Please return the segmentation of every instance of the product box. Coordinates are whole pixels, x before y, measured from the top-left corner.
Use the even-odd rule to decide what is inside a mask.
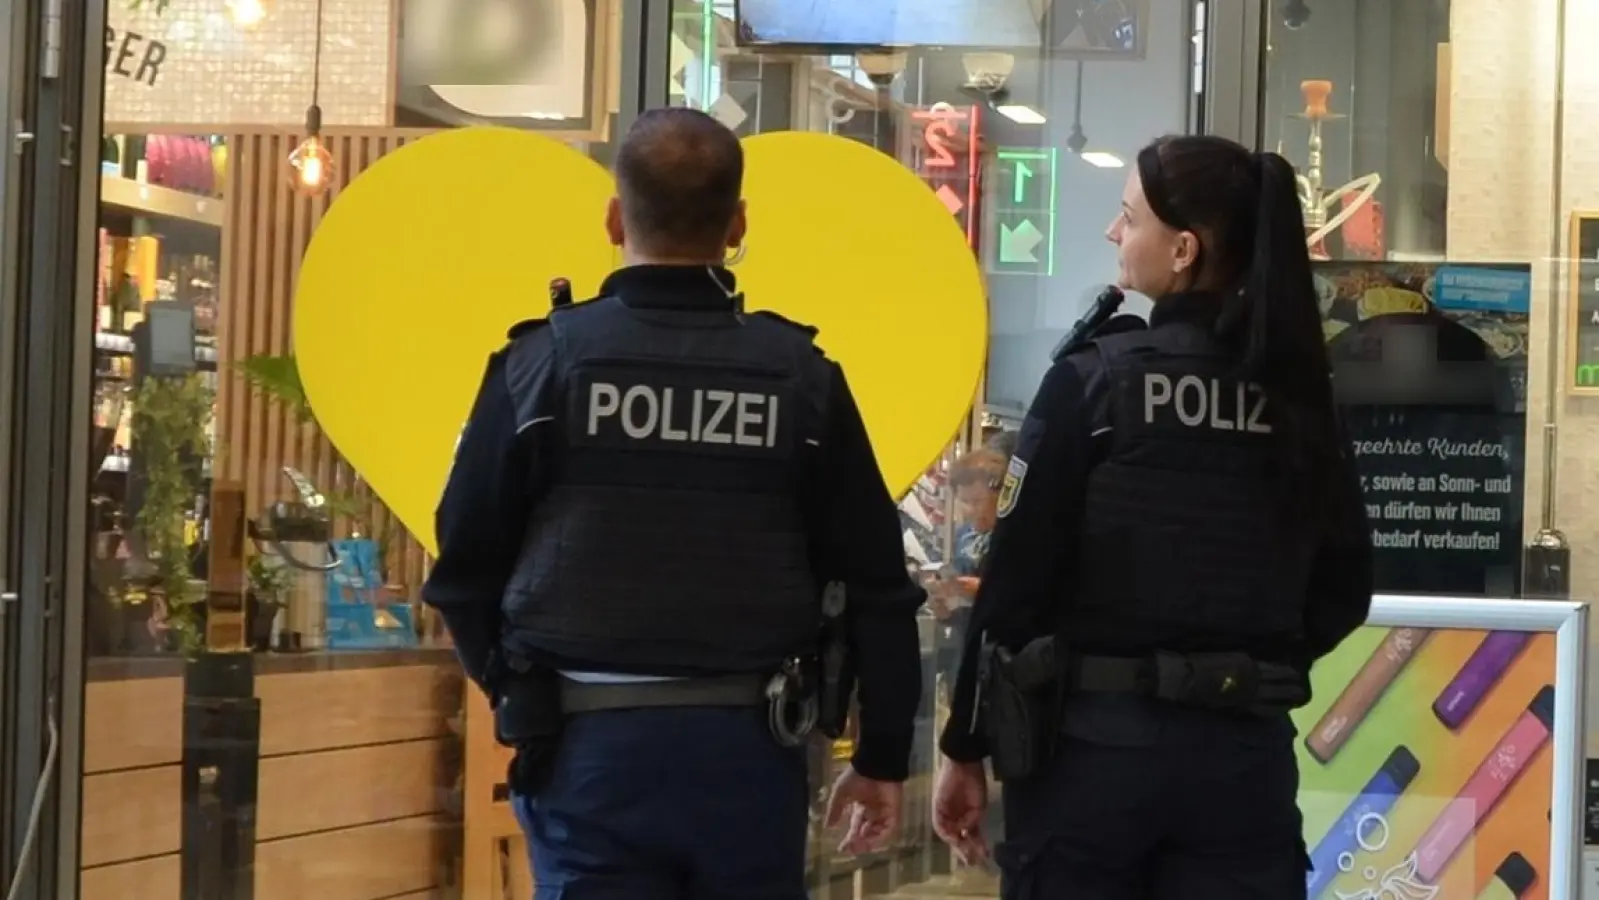
[[[329,604],[326,615],[326,646],[331,649],[389,649],[415,646],[417,642],[412,605],[403,602],[370,603],[365,602]]]
[[[367,539],[352,538],[333,542],[341,564],[327,575],[326,628],[326,646],[332,649],[382,649],[415,646],[417,640],[412,606],[407,602],[390,597],[382,589],[382,577],[377,543]]]

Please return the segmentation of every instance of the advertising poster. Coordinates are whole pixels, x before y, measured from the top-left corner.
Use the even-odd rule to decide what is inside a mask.
[[[1296,713],[1304,834],[1313,869],[1307,876],[1310,900],[1546,900],[1550,859],[1555,663],[1555,635],[1541,632],[1364,627],[1313,670],[1314,702]]]
[[[1519,596],[1525,439],[1526,360],[1530,274],[1527,266],[1324,261],[1315,268],[1336,391],[1366,493],[1379,592]]]

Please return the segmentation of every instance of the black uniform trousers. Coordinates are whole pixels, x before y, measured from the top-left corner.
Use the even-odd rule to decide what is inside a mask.
[[[1005,840],[995,851],[1003,873],[1002,898],[1010,900],[1305,900],[1307,863],[1297,802],[1298,775],[1293,743],[1296,731],[1286,714],[1269,718],[1230,716],[1128,696],[1077,697],[1068,703],[1057,752],[1050,766],[1033,780],[1005,784]]]
[[[767,727],[765,707],[621,709],[581,714],[569,718],[547,785],[534,797],[513,797],[513,806],[528,841],[537,900],[805,900],[809,803],[805,749],[779,746]]]

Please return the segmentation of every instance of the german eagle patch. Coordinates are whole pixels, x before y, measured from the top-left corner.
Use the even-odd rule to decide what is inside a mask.
[[[1001,484],[997,501],[997,515],[1001,518],[1007,517],[1013,509],[1019,497],[1028,468],[1028,463],[1013,454],[1008,463],[1006,472]]]

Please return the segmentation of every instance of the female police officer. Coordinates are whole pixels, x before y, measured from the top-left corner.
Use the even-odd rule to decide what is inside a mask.
[[[935,792],[935,828],[968,862],[986,855],[984,758],[1001,745],[995,673],[1017,665],[1007,651],[1045,661],[1040,718],[1047,719],[1033,771],[1004,771],[1006,840],[996,850],[1007,898],[1304,898],[1305,868],[1290,709],[1308,700],[1308,668],[1365,620],[1372,594],[1370,548],[1359,483],[1337,421],[1293,169],[1283,158],[1212,136],[1159,139],[1141,152],[1107,236],[1118,248],[1121,286],[1154,299],[1149,328],[1096,339],[1057,358],[1039,388],[1002,486],[999,515],[941,748],[947,758]]]

